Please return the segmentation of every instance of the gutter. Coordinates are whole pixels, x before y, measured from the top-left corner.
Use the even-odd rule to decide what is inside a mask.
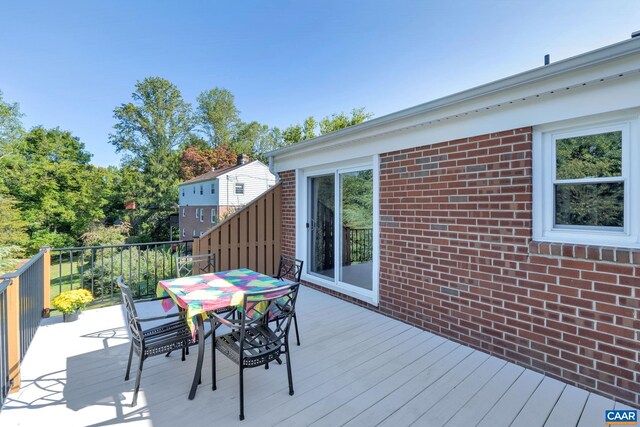
[[[274,158],[303,150],[311,145],[317,147],[322,143],[356,134],[364,131],[381,127],[397,122],[415,117],[457,104],[512,89],[573,72],[632,55],[640,53],[640,36],[588,52],[547,65],[530,70],[425,103],[374,119],[337,131],[265,153],[268,156],[271,170]]]

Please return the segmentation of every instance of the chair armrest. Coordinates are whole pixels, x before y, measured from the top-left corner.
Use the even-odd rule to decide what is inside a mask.
[[[234,313],[231,311],[224,316],[220,314],[213,312],[209,313],[210,318],[216,322],[226,326],[233,329],[241,329],[241,320],[231,319],[228,317],[230,313]]]

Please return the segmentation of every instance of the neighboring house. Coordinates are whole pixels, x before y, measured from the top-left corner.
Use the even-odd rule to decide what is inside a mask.
[[[640,92],[640,37],[635,38],[535,69],[268,153],[271,165],[282,183],[282,252],[304,260],[303,281],[309,285],[485,351],[636,406],[640,404]]]
[[[269,171],[268,167],[259,161],[247,162],[245,156],[239,156],[238,164],[227,168],[211,171],[186,181],[179,185],[179,223],[181,239],[190,239],[194,237],[198,237],[213,226],[223,218],[249,202],[275,184],[275,176]]]

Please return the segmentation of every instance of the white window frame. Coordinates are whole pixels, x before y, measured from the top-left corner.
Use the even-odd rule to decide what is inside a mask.
[[[194,229],[192,233],[192,237],[196,237],[196,230]]]
[[[204,218],[203,214],[204,208],[200,208],[200,212],[199,217],[200,222],[203,222],[203,218]]]
[[[537,241],[637,248],[640,248],[640,195],[640,170],[640,140],[638,132],[638,112],[628,114],[609,114],[594,118],[585,118],[547,125],[535,127],[533,133],[533,156],[532,160],[533,176],[533,239]],[[623,228],[607,227],[555,225],[555,204],[554,183],[570,180],[556,180],[556,140],[565,138],[603,133],[613,131],[622,131],[622,181],[624,185],[624,224]],[[616,178],[586,178],[582,180],[574,180],[578,183],[587,183],[621,181]]]
[[[195,210],[195,218],[198,219],[199,217],[199,210],[197,207]]]
[[[245,184],[243,183],[236,182],[234,188],[235,194],[240,195],[244,195],[245,193]],[[241,190],[242,191],[238,191],[239,185]]]
[[[182,230],[182,237],[185,237],[186,235],[186,230],[184,227]]]
[[[302,274],[302,280],[342,293],[376,306],[379,304],[380,229],[379,212],[379,155],[374,156],[318,167],[296,170],[296,258],[304,260],[304,266]],[[308,178],[335,173],[335,196],[337,201],[340,194],[339,188],[340,184],[339,173],[351,172],[366,169],[373,169],[373,255],[372,278],[372,290],[367,290],[339,281],[337,271],[333,279],[308,272],[310,267],[308,247],[309,232],[306,226],[310,204],[308,198]],[[334,248],[335,252],[334,259],[340,259],[341,245],[335,243]],[[334,235],[339,235],[340,224],[336,220]]]
[[[186,208],[182,208],[182,217],[185,217],[186,215]]]
[[[218,215],[218,208],[216,207],[212,207],[211,210],[211,224],[216,223],[216,222]]]

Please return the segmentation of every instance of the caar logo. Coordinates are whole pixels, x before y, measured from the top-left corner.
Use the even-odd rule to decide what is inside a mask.
[[[637,425],[638,419],[636,410],[605,410],[605,420],[606,424],[611,425]]]

